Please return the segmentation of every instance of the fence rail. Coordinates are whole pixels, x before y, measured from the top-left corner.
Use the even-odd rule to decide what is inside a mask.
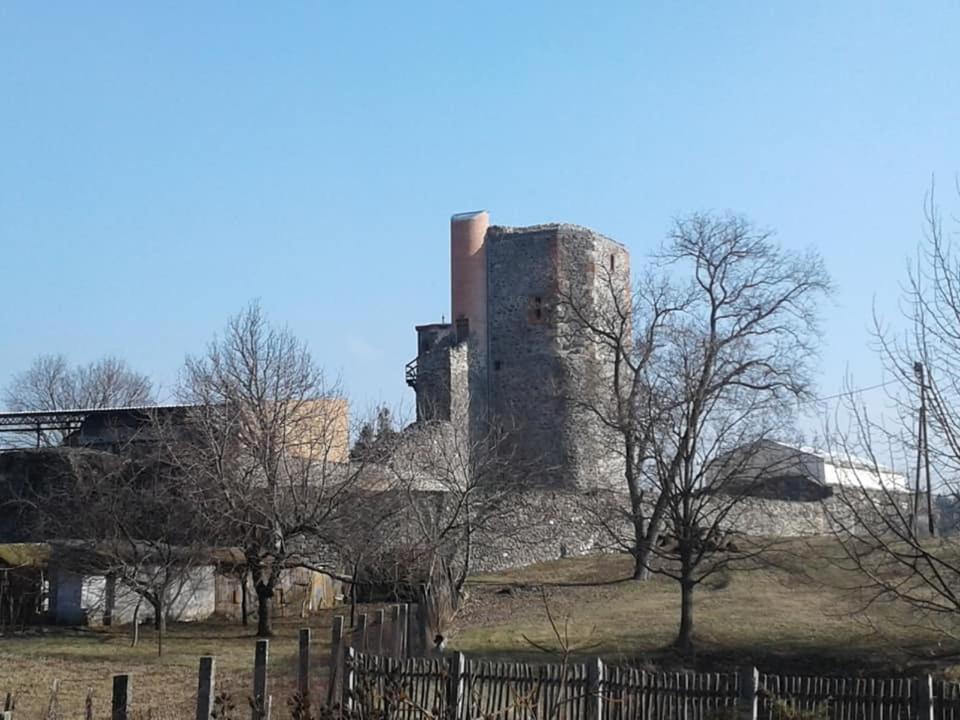
[[[356,630],[347,630],[342,616],[334,619],[326,694],[314,693],[311,658],[311,630],[301,629],[298,650],[297,684],[299,700],[308,699],[309,714],[294,715],[304,720],[318,717],[381,720],[960,720],[960,684],[926,676],[907,678],[846,678],[761,674],[754,668],[725,673],[657,672],[604,664],[600,659],[558,663],[507,663],[436,652],[430,657],[410,657],[409,609],[402,606],[359,619]],[[287,697],[274,704],[267,681],[268,640],[256,641],[250,720],[269,720],[287,706]],[[210,656],[200,658],[195,719],[212,718],[216,706],[216,661]],[[129,674],[114,675],[110,717],[116,720],[130,719],[133,680]],[[1,720],[21,720],[8,694],[0,709]],[[84,717],[91,720],[94,716],[89,697]],[[318,705],[339,709],[321,715]]]

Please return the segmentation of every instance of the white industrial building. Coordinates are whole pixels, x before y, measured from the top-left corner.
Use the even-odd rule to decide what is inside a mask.
[[[725,487],[749,488],[747,494],[765,497],[799,500],[821,499],[843,488],[872,491],[909,492],[908,478],[894,470],[861,458],[838,452],[832,452],[770,440],[763,440],[727,453],[713,462],[709,474],[712,484]]]

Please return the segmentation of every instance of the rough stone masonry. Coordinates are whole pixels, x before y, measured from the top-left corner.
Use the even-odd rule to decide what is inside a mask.
[[[618,510],[617,491],[625,491],[622,458],[615,450],[618,441],[593,415],[580,412],[574,399],[585,378],[603,381],[611,366],[609,350],[585,337],[563,333],[562,299],[573,296],[598,314],[608,310],[612,286],[630,288],[630,256],[625,246],[588,228],[567,224],[547,224],[524,227],[491,226],[486,211],[454,215],[451,220],[451,321],[417,325],[417,356],[407,367],[407,382],[416,391],[418,420],[455,423],[466,437],[479,438],[491,417],[510,425],[511,459],[524,470],[517,473],[516,523],[528,529],[526,533],[492,531],[478,542],[477,561],[486,570],[618,548],[610,533],[599,530],[597,499],[602,496],[607,522],[615,526],[617,514],[628,506],[623,497]],[[849,514],[851,488],[842,503],[838,498],[750,497],[727,520],[728,530],[767,536],[793,536],[829,533],[831,519]]]
[[[609,485],[611,478],[622,477],[622,459],[604,450],[612,439],[599,421],[579,411],[573,399],[575,386],[583,377],[599,377],[610,364],[601,345],[563,335],[558,317],[562,298],[571,293],[600,305],[610,296],[607,284],[612,276],[628,288],[630,275],[629,254],[624,246],[587,228],[562,223],[518,228],[490,226],[486,212],[455,215],[451,223],[452,293],[451,322],[418,326],[418,354],[407,379],[416,391],[418,419],[464,422],[476,438],[491,417],[510,426],[511,455],[519,466],[540,468],[540,472],[523,472],[524,484],[541,489],[585,491]]]

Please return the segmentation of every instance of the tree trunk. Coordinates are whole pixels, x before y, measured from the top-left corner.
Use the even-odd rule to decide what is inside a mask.
[[[682,656],[689,657],[693,651],[693,602],[694,586],[692,582],[685,581],[681,583],[681,611],[680,626],[676,642],[677,649]]]
[[[634,567],[632,577],[633,580],[644,581],[648,579],[650,575],[649,569],[646,563],[641,557],[641,552],[638,551],[634,556]]]
[[[258,618],[257,637],[266,638],[272,636],[271,600],[273,595],[272,588],[265,584],[261,583],[257,583],[255,587],[257,595],[258,607]]]
[[[143,597],[139,597],[134,610],[133,619],[133,636],[131,644],[131,647],[136,647],[139,641],[139,629],[140,621],[139,614]]]
[[[166,611],[162,597],[158,597],[152,604],[153,604],[155,614],[154,623],[157,639],[157,650],[158,656],[162,656],[163,650],[163,640],[166,633]]]
[[[359,565],[359,559],[353,566],[350,587],[350,614],[349,625],[351,628],[355,627],[357,596],[357,586],[356,582],[358,577]]]
[[[636,539],[637,549],[634,567],[634,579],[643,581],[650,577],[650,566],[654,549],[659,538],[667,503],[666,493],[661,492],[654,507],[644,532],[642,526],[637,528],[638,535]]]
[[[247,582],[249,574],[248,571],[244,571],[240,576],[241,592],[241,620],[244,627],[248,627],[249,621],[248,592]]]

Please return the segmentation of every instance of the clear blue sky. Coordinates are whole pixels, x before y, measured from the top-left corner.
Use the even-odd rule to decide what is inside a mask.
[[[38,354],[64,352],[77,363],[116,353],[169,389],[187,352],[198,352],[229,316],[254,297],[308,342],[319,361],[342,376],[357,408],[408,398],[402,367],[416,352],[413,326],[449,314],[448,219],[453,212],[487,207],[495,223],[517,225],[561,220],[594,227],[643,254],[661,240],[672,216],[696,209],[734,210],[777,230],[782,243],[820,248],[840,289],[827,315],[821,391],[836,392],[848,367],[862,386],[882,379],[867,345],[872,299],[891,314],[905,261],[922,233],[922,196],[935,172],[947,199],[960,163],[960,6],[955,2],[693,2],[277,3],[49,3],[8,1],[0,4],[0,385]]]

